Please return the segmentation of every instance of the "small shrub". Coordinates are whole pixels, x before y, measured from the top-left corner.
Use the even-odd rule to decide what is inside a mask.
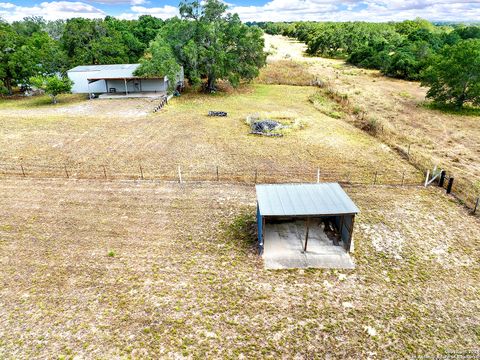
[[[369,118],[368,118],[362,127],[362,130],[366,131],[372,134],[377,134],[380,128],[380,123],[377,118],[373,117]]]
[[[355,116],[356,115],[360,114],[362,110],[361,107],[360,108],[357,104],[352,110],[352,112]]]
[[[115,257],[116,253],[114,252],[116,251],[110,250],[108,252],[108,257]]]

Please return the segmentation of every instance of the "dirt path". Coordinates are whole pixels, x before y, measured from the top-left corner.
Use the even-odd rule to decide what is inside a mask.
[[[392,145],[407,148],[411,143],[411,153],[430,160],[430,166],[437,165],[448,170],[454,176],[473,179],[480,191],[480,117],[453,115],[424,108],[426,89],[421,87],[418,83],[384,77],[378,71],[362,69],[350,66],[341,60],[304,56],[305,45],[284,37],[266,35],[266,48],[273,53],[269,58],[270,61],[288,58],[309,63],[311,72],[320,79],[329,83],[334,89],[343,94],[347,94],[350,101],[360,111],[364,111],[369,118],[379,121],[386,134],[383,140]]]

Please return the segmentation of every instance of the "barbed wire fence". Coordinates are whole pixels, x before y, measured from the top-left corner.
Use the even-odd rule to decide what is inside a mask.
[[[161,166],[156,164],[140,163],[125,168],[107,164],[64,164],[60,165],[25,163],[24,162],[12,163],[1,162],[0,167],[0,177],[49,178],[123,180],[159,180],[185,182],[192,181],[247,183],[253,184],[258,183],[303,182],[321,182],[332,181],[352,184],[395,185],[403,186],[412,185],[421,185],[424,177],[422,173],[418,171],[374,169],[364,168],[356,168],[346,171],[340,171],[324,170],[320,168],[302,167],[289,167],[284,168],[259,166],[260,167],[238,168],[233,169],[216,165],[208,166]]]
[[[56,165],[27,162],[0,162],[0,178],[51,178],[97,180],[154,180],[176,182],[217,182],[243,184],[337,182],[342,184],[359,185],[421,186],[434,184],[444,188],[446,193],[454,196],[474,214],[480,213],[480,196],[469,191],[462,181],[445,172],[443,182],[439,178],[426,180],[426,174],[419,170],[389,169],[378,169],[354,167],[345,171],[308,167],[287,167],[263,166],[233,169],[220,165],[202,166],[162,165],[154,163],[138,163],[127,166],[117,166],[110,164],[60,164]]]

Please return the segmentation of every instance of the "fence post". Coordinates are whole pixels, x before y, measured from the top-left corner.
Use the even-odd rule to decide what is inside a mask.
[[[450,177],[448,183],[446,191],[447,194],[450,194],[452,190],[454,179],[453,177]]]
[[[257,178],[258,174],[257,169],[255,169],[255,176],[254,181],[255,185],[257,182]]]
[[[69,175],[66,164],[64,165],[64,169],[67,179],[69,178]]]
[[[219,167],[217,164],[216,169],[216,179],[218,183],[219,180]]]
[[[405,175],[405,169],[402,174],[402,178],[401,185],[402,187],[404,185]]]
[[[477,197],[475,205],[473,210],[473,214],[475,214],[478,207],[480,201],[480,197]]]
[[[407,159],[410,160],[410,152],[411,144],[408,145],[407,155]]]
[[[27,177],[26,176],[24,169],[23,164],[19,164],[21,165],[21,169],[22,171],[23,177]]]
[[[103,168],[104,178],[107,179],[106,169],[105,165],[102,165]]]
[[[179,182],[181,185],[182,181],[182,178],[181,169],[179,165],[178,167],[178,172]]]
[[[320,170],[321,169],[317,168],[317,183],[320,183]]]
[[[425,180],[424,187],[427,187],[430,174],[430,172],[431,171],[427,170],[426,178]]]
[[[378,171],[376,171],[374,176],[374,180],[373,184],[376,185],[378,173]]]
[[[442,170],[441,173],[438,186],[441,187],[445,186],[444,185],[444,183],[446,175],[446,171],[444,170]]]
[[[141,180],[144,180],[143,170],[141,164],[139,166],[141,176]]]

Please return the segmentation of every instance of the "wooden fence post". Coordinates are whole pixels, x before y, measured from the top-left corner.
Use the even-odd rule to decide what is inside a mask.
[[[64,169],[67,179],[69,178],[69,175],[66,164],[64,165]]]
[[[446,191],[447,194],[450,194],[452,190],[454,179],[453,177],[450,177],[448,183]]]
[[[20,164],[23,176],[23,177],[27,177],[26,176],[24,169],[23,164]]]
[[[402,187],[404,185],[405,175],[405,169],[402,174],[402,178],[401,185]]]
[[[107,179],[106,169],[105,165],[102,165],[103,168],[104,178]]]
[[[216,169],[216,179],[218,183],[219,180],[219,168],[217,164]]]
[[[376,171],[374,176],[374,180],[373,184],[376,185],[378,173],[378,171]]]
[[[475,205],[473,210],[473,214],[475,214],[479,205],[480,201],[480,197],[477,197]]]
[[[141,176],[141,180],[144,180],[143,170],[141,164],[139,166]]]
[[[182,181],[182,178],[181,169],[179,165],[178,167],[178,174],[179,182],[181,185]]]
[[[254,181],[255,185],[257,182],[257,178],[258,174],[257,169],[255,169],[255,176]]]
[[[411,144],[408,145],[407,155],[407,159],[410,160],[410,154]]]
[[[442,170],[441,173],[438,186],[441,187],[445,186],[444,185],[444,183],[446,176],[446,171],[444,170]]]
[[[424,187],[427,187],[430,174],[430,172],[428,169],[427,172],[425,180]]]

